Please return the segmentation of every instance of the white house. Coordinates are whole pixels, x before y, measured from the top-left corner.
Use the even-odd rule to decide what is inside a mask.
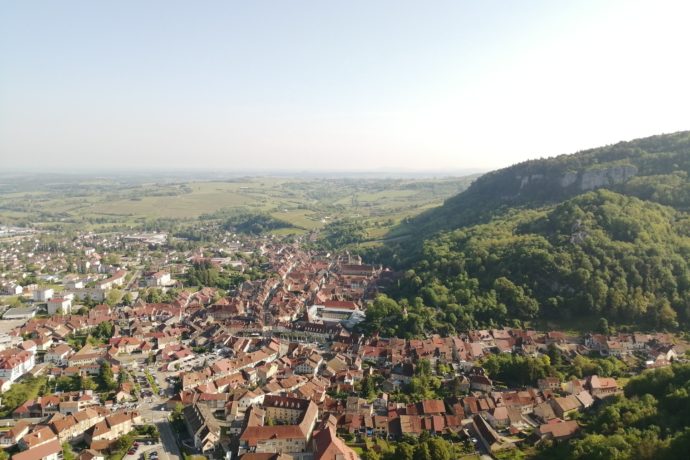
[[[18,346],[22,342],[22,338],[17,336],[11,335],[7,333],[0,333],[0,351],[6,350],[6,349]]]
[[[24,420],[19,420],[10,430],[2,432],[0,435],[0,447],[5,449],[13,446],[22,438],[28,433],[31,426],[29,422]]]
[[[77,279],[79,278],[71,280],[65,282],[64,285],[66,289],[82,289],[85,287],[85,283],[83,279]]]
[[[163,271],[159,271],[154,273],[147,276],[146,279],[146,283],[148,287],[156,287],[167,286],[171,281],[171,276],[169,272]]]
[[[88,298],[94,301],[98,302],[102,302],[106,297],[107,291],[103,289],[97,287],[95,288],[90,288],[78,289],[70,290],[70,294],[80,301],[83,301]]]
[[[74,295],[72,294],[67,294],[62,297],[54,297],[48,300],[47,305],[48,314],[53,315],[57,313],[66,314],[71,314],[72,302]]]
[[[20,377],[31,370],[35,365],[35,356],[32,352],[23,350],[11,349],[0,353],[0,379],[12,382],[16,381]]]
[[[235,405],[234,403],[231,409],[231,414],[236,416],[243,413],[251,406],[262,403],[266,395],[259,389],[253,390],[248,390],[237,399]]]
[[[117,286],[123,286],[127,272],[124,270],[118,270],[110,277],[106,279],[97,282],[95,286],[101,289],[106,290],[113,288]]]
[[[308,374],[314,376],[317,374],[320,367],[323,362],[323,359],[320,354],[316,353],[312,353],[309,357],[305,359],[301,362],[295,367],[295,373],[300,374]]]
[[[50,362],[60,366],[67,365],[69,357],[74,353],[71,347],[66,344],[59,344],[46,352],[44,359],[45,362]]]
[[[40,288],[33,291],[33,300],[37,302],[46,302],[54,296],[54,290],[51,288]]]
[[[33,340],[28,340],[21,342],[18,346],[18,348],[22,350],[28,351],[35,355],[38,349],[37,345],[36,344]]]

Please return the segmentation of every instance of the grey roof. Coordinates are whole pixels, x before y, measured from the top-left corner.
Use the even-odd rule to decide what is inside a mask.
[[[37,310],[37,307],[26,307],[12,308],[8,310],[3,314],[3,318],[7,316],[18,316],[32,314]]]

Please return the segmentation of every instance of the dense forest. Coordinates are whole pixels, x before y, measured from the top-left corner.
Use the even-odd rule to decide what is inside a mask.
[[[245,234],[258,235],[267,231],[293,227],[290,223],[275,218],[265,213],[245,212],[238,213],[227,218],[222,227],[228,231],[234,231]]]
[[[401,281],[371,308],[364,329],[380,330],[397,335],[412,336],[432,331],[450,332],[480,325],[509,324],[538,318],[571,321],[583,318],[605,318],[613,324],[628,324],[653,329],[672,329],[690,324],[690,218],[687,212],[690,205],[690,132],[649,138],[550,159],[530,161],[482,176],[466,191],[412,222],[416,234],[406,241],[381,248],[373,256],[404,271]]]
[[[333,221],[324,226],[316,243],[315,247],[318,249],[332,250],[362,243],[367,237],[366,229],[363,223],[354,219],[347,218]]]

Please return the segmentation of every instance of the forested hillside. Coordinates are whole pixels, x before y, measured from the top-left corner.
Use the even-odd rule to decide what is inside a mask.
[[[661,135],[589,150],[570,155],[562,155],[551,158],[528,161],[483,175],[474,182],[466,191],[448,199],[442,207],[433,209],[419,216],[411,225],[421,235],[438,230],[451,229],[484,221],[515,207],[535,207],[556,203],[573,196],[602,187],[686,210],[690,209],[690,131]]]
[[[654,329],[671,329],[690,323],[690,220],[687,211],[690,206],[690,133],[686,132],[635,141],[550,159],[531,161],[485,175],[464,192],[419,218],[414,224],[418,229],[414,237],[397,246],[383,247],[378,256],[404,270],[403,278],[388,294],[394,299],[377,303],[368,315],[371,327],[382,327],[400,335],[417,335],[424,332],[460,330],[480,325],[497,324],[540,318],[567,320],[580,317],[603,317],[615,323],[634,324]]]
[[[535,458],[554,460],[600,460],[608,459],[631,460],[679,460],[688,458],[690,446],[690,419],[687,415],[690,408],[690,364],[676,364],[671,367],[645,373],[630,380],[625,389],[625,395],[609,398],[590,413],[584,416],[583,421],[585,434],[582,438],[566,443],[552,445],[548,442],[544,443]]]

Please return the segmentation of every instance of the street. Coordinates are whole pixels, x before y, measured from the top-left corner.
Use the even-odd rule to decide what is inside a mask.
[[[158,429],[162,445],[162,450],[159,454],[159,460],[180,460],[181,455],[177,441],[177,437],[169,422],[170,411],[165,408],[165,403],[170,395],[168,393],[168,383],[165,379],[165,374],[159,372],[154,366],[148,368],[142,360],[136,368],[130,372],[132,376],[141,386],[142,392],[150,392],[148,397],[140,394],[140,400],[136,403],[136,408],[141,415],[143,423],[148,424],[154,424]],[[159,388],[164,392],[163,397],[153,391],[145,375],[146,370],[150,372]],[[125,460],[138,460],[140,454],[152,450],[156,450],[159,446],[140,446],[140,448],[134,456],[126,456]]]
[[[180,460],[180,451],[177,442],[177,438],[170,424],[169,420],[170,412],[166,410],[159,410],[164,401],[157,397],[153,397],[150,402],[146,401],[142,402],[138,408],[144,423],[149,424],[155,424],[159,432],[162,445],[162,449],[159,460]]]
[[[124,291],[129,291],[132,285],[137,281],[141,274],[141,270],[142,269],[138,268],[137,269],[132,276],[127,284],[124,288]]]
[[[181,456],[177,442],[177,438],[166,416],[164,420],[157,421],[156,424],[160,434],[163,447],[163,452],[160,460],[179,460]]]

